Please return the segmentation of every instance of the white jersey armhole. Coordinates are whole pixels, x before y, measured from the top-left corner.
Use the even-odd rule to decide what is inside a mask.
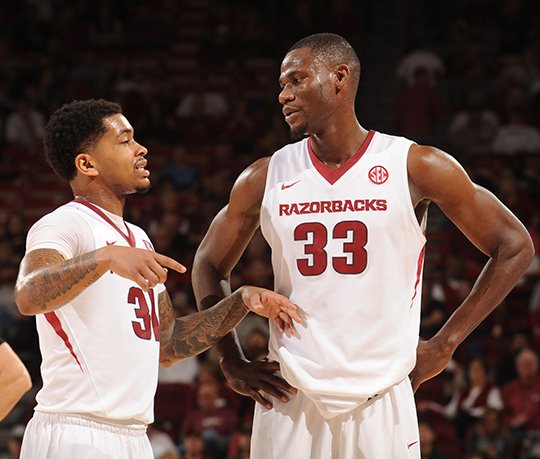
[[[427,223],[427,209],[423,216],[421,222],[419,222],[412,201],[412,196],[409,184],[408,159],[411,152],[412,147],[416,143],[411,142],[405,154],[403,159],[405,163],[403,168],[405,175],[403,182],[405,189],[404,191],[408,197],[407,201],[409,210],[409,214],[414,227],[421,241],[425,244],[427,241],[426,235]]]

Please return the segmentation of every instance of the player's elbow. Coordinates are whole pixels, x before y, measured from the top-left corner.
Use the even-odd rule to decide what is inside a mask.
[[[526,229],[522,227],[507,239],[507,243],[505,245],[504,252],[507,258],[516,260],[519,269],[521,268],[523,272],[530,266],[535,254],[534,244],[530,235]]]
[[[30,295],[27,289],[20,286],[16,285],[14,291],[15,302],[18,308],[19,312],[23,315],[27,316],[31,316],[36,314],[36,308],[30,298]]]
[[[527,234],[527,238],[523,249],[525,260],[526,258],[527,267],[529,267],[533,260],[535,255],[535,248],[532,239],[528,233]]]
[[[525,230],[523,234],[518,243],[518,251],[519,255],[523,258],[526,267],[529,267],[535,255],[535,249],[533,241],[529,233]]]
[[[19,391],[21,397],[26,393],[32,388],[32,380],[30,375],[27,369],[23,366],[20,370],[17,376],[16,385]]]
[[[160,366],[168,368],[172,366],[175,363],[170,360],[171,359],[166,359],[164,360],[160,360]]]
[[[166,338],[165,333],[162,336],[162,341],[160,350],[159,361],[160,366],[168,368],[172,366],[180,360],[174,353],[170,348],[170,340]]]
[[[2,408],[0,411],[0,421],[8,415],[11,410],[32,387],[32,381],[29,373],[25,366],[17,357],[7,359],[5,363],[7,368],[0,368],[0,399],[2,399]]]
[[[166,355],[168,356],[164,356],[160,357],[160,362],[159,360],[160,366],[168,368],[173,366],[174,364],[180,360],[181,359],[171,357],[171,356]]]

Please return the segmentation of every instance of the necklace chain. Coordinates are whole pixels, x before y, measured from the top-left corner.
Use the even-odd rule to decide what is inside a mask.
[[[342,164],[342,162],[340,161],[336,163],[334,163],[336,168],[339,168]],[[323,160],[321,160],[325,165],[329,167],[329,163]]]

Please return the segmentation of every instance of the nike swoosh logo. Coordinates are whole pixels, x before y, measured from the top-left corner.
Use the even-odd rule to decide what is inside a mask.
[[[302,180],[299,180],[297,181],[287,185],[284,184],[286,183],[282,183],[281,188],[281,190],[284,190],[293,186],[300,182]]]
[[[416,442],[413,442],[407,445],[407,447],[408,449],[417,443],[418,443],[418,441],[414,441]]]
[[[106,241],[107,246],[116,244],[117,241],[110,242]]]

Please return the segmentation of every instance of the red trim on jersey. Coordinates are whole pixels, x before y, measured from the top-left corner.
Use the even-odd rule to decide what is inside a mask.
[[[57,315],[53,312],[48,312],[44,314],[46,319],[53,328],[56,333],[62,340],[80,367],[81,371],[85,372],[84,371],[81,365],[77,356],[74,351],[69,339],[66,333],[63,329],[62,325]]]
[[[425,253],[425,246],[424,246],[421,251],[418,258],[417,267],[416,280],[414,288],[414,293],[412,297],[411,302],[410,309],[412,306],[415,298],[417,294],[418,285],[419,285],[421,278],[422,271]]]
[[[323,161],[316,156],[311,147],[311,136],[308,140],[308,147],[309,155],[313,164],[319,173],[332,185],[346,173],[353,166],[357,163],[366,151],[369,146],[376,131],[370,130],[359,149],[356,153],[339,167],[334,169],[329,168]]]
[[[157,310],[155,304],[155,294],[153,289],[149,289],[149,294],[151,305],[151,322],[154,334],[156,341],[160,341],[160,329],[159,320],[156,312]]]
[[[71,201],[74,202],[85,205],[87,207],[92,210],[113,227],[127,242],[131,247],[136,247],[136,241],[134,236],[127,224],[124,223],[126,227],[127,231],[127,235],[98,207],[90,202],[78,199]]]

